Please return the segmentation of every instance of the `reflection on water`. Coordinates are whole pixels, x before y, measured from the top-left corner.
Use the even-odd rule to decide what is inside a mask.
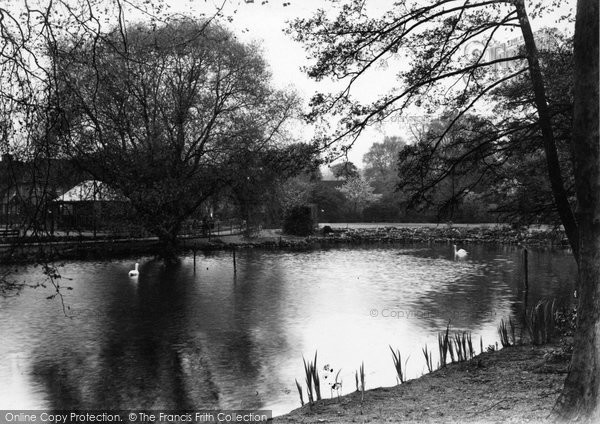
[[[134,261],[105,263],[77,262],[67,264],[61,271],[73,290],[65,291],[65,301],[73,318],[64,317],[59,301],[45,299],[49,293],[43,289],[27,289],[17,297],[0,299],[0,358],[0,409],[14,408],[31,409],[159,408],[170,409],[221,408],[266,408],[279,415],[299,405],[294,379],[303,380],[302,356],[312,356],[318,349],[320,365],[329,364],[340,371],[344,392],[354,391],[354,373],[364,359],[367,388],[395,384],[394,370],[388,345],[398,348],[408,361],[408,378],[420,376],[426,368],[420,349],[425,345],[436,351],[437,333],[451,320],[453,328],[472,331],[475,340],[481,336],[485,345],[497,342],[496,327],[501,318],[522,316],[522,266],[519,249],[509,247],[469,246],[470,254],[466,261],[454,261],[450,246],[416,246],[340,249],[288,253],[247,250],[238,253],[236,275],[229,252],[222,252],[196,258],[185,258],[179,266],[166,269],[159,262],[141,260],[140,277],[132,280],[127,274]],[[542,298],[556,297],[563,303],[569,302],[575,266],[569,254],[558,251],[534,251],[530,253],[530,305]],[[40,277],[39,268],[26,269],[19,278],[33,280]]]

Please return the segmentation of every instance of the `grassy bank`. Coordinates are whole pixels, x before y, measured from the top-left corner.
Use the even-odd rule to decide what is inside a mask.
[[[322,228],[309,237],[298,237],[281,234],[281,230],[262,230],[258,236],[251,238],[245,238],[239,235],[215,235],[211,237],[200,237],[182,236],[180,240],[180,251],[226,250],[236,248],[289,249],[309,249],[340,245],[423,243],[455,243],[463,245],[474,244],[508,244],[528,246],[544,246],[567,247],[568,243],[563,231],[550,228],[536,229],[481,226],[416,226],[412,225],[388,227],[375,223],[369,228],[349,228],[332,226],[331,232],[324,232]],[[75,236],[48,237],[33,239],[23,238],[15,241],[11,244],[0,244],[0,260],[5,263],[34,262],[41,259],[56,260],[83,259],[106,259],[139,255],[153,255],[161,251],[157,238],[118,238],[106,236],[97,237],[77,235]]]
[[[356,392],[340,398],[321,400],[311,407],[306,405],[274,420],[281,423],[371,423],[394,422],[427,423],[461,423],[465,422],[482,423],[493,423],[552,422],[550,415],[554,404],[560,392],[567,371],[569,356],[564,354],[557,344],[540,346],[524,345],[510,347],[497,351],[484,353],[467,362],[456,363],[395,387],[367,390],[361,403],[361,393]]]

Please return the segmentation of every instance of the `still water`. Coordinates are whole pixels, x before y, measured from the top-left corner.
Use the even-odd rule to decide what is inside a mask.
[[[514,247],[469,246],[469,259],[455,262],[450,246],[415,245],[398,247],[341,248],[303,252],[237,251],[237,274],[229,251],[201,256],[184,258],[180,265],[169,269],[150,259],[140,259],[140,275],[136,280],[127,276],[135,261],[91,262],[68,262],[61,270],[64,298],[70,317],[64,316],[59,299],[47,300],[50,288],[24,289],[18,296],[0,299],[0,409],[133,409],[263,408],[280,415],[300,405],[294,379],[304,384],[302,356],[312,357],[317,349],[320,367],[329,363],[343,381],[343,393],[355,391],[354,374],[364,360],[367,389],[396,383],[389,345],[400,350],[412,379],[427,371],[421,348],[426,345],[437,353],[437,335],[451,319],[453,329],[471,331],[478,350],[481,336],[485,347],[498,341],[496,328],[501,318],[521,316],[523,270],[520,250]],[[569,302],[576,267],[570,255],[565,251],[530,250],[530,304],[540,299],[556,297],[562,305]],[[32,267],[15,275],[22,281],[36,282],[42,279],[41,269]],[[326,397],[331,395],[328,388],[321,388]]]

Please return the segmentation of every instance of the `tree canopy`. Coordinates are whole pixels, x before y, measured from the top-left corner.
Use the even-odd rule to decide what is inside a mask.
[[[382,142],[377,142],[373,143],[368,152],[363,156],[364,170],[364,176],[371,181],[377,193],[384,194],[390,198],[398,183],[398,172],[397,168],[399,152],[406,146],[404,140],[398,136],[385,136]]]
[[[348,179],[358,177],[359,173],[358,169],[355,164],[349,161],[338,163],[330,166],[333,176],[337,179]]]
[[[442,140],[464,114],[482,111],[481,103],[492,102],[497,91],[519,77],[527,76],[533,109],[525,113],[539,115],[539,119],[533,119],[543,150],[556,211],[564,225],[572,247],[577,252],[577,226],[562,173],[557,146],[557,137],[552,127],[553,111],[548,105],[538,49],[524,1],[490,1],[464,2],[452,0],[439,0],[426,3],[407,0],[395,3],[382,17],[372,17],[368,12],[369,2],[349,1],[340,3],[338,15],[331,17],[322,9],[308,19],[297,19],[290,26],[289,31],[295,39],[303,43],[314,59],[307,68],[308,75],[318,80],[328,77],[344,81],[342,89],[333,93],[318,93],[313,96],[309,121],[340,115],[337,128],[321,141],[323,148],[341,144],[345,150],[370,126],[411,112],[416,108],[425,108],[427,112],[454,110],[454,116],[432,145],[429,155],[435,155],[443,146]],[[375,69],[390,63],[397,65],[397,84],[370,103],[361,102],[351,96],[355,86]],[[515,132],[502,118],[489,113],[487,117],[492,126],[499,126],[495,140],[488,137],[486,146],[500,142]],[[519,48],[505,48],[500,54],[495,44],[495,35],[505,36],[518,29],[522,36]],[[556,5],[535,1],[531,6],[533,16],[551,12]],[[542,34],[542,44],[552,38]],[[479,154],[473,146],[473,154]],[[472,49],[475,44],[481,48]]]
[[[64,123],[58,135],[60,151],[79,160],[83,167],[99,179],[117,188],[130,199],[141,221],[168,246],[174,244],[182,222],[210,197],[240,178],[240,169],[246,169],[248,158],[284,143],[284,123],[297,112],[295,95],[272,89],[269,85],[269,71],[256,46],[241,44],[232,34],[212,23],[187,19],[174,19],[161,26],[139,25],[116,29],[98,39],[58,39],[52,53],[57,79],[56,108]]]

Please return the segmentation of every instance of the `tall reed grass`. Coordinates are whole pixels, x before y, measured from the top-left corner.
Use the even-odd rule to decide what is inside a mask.
[[[303,394],[301,385],[298,382],[296,378],[295,380],[296,386],[298,391],[301,403],[301,406],[305,405],[304,404]]]
[[[426,347],[422,348],[422,350],[426,361],[428,372],[430,373],[433,371],[433,367],[431,351],[428,351],[427,345],[424,346]]]
[[[532,308],[526,313],[526,323],[532,344],[538,345],[550,342],[554,336],[555,330],[556,309],[555,300],[541,300]]]
[[[439,366],[441,368],[446,367],[448,354],[450,347],[449,330],[450,324],[448,324],[445,333],[438,333],[438,345],[440,361]]]
[[[315,400],[321,400],[320,381],[317,369],[317,352],[315,352],[314,361],[308,361],[303,357],[304,368],[305,372],[305,377],[307,388],[307,395],[309,400],[309,404],[312,405]]]

